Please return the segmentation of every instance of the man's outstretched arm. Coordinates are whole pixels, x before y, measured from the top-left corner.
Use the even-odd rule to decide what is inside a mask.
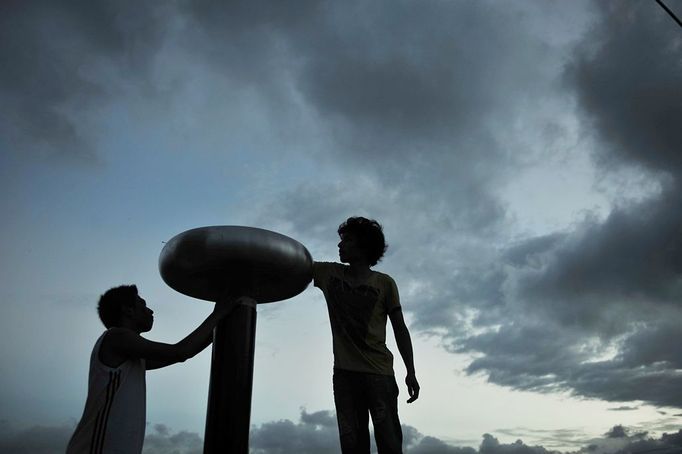
[[[126,329],[114,330],[107,336],[107,342],[112,350],[117,356],[125,358],[145,358],[146,369],[154,369],[185,361],[200,352],[211,342],[213,330],[220,320],[232,311],[235,305],[248,303],[247,298],[240,298],[240,300],[216,303],[214,310],[194,331],[176,344],[169,344],[147,340],[135,332]]]
[[[171,356],[162,355],[161,357],[155,356],[157,355],[145,357],[146,370],[152,370],[162,368],[179,362],[183,362],[204,350],[212,341],[213,332],[217,324],[226,316],[231,312],[236,302],[223,302],[221,303],[216,303],[214,310],[195,330],[179,342],[169,346],[175,351],[169,352]],[[139,338],[145,342],[154,343],[151,341],[147,340],[140,336]]]
[[[403,316],[401,308],[398,308],[389,313],[389,315],[393,329],[396,342],[407,371],[407,375],[405,380],[410,398],[406,402],[411,403],[419,398],[420,387],[416,377],[413,354],[413,349],[410,335]]]

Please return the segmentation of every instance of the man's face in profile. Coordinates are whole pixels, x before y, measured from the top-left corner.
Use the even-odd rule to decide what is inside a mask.
[[[341,235],[341,239],[338,244],[339,254],[339,258],[342,263],[350,263],[350,262],[363,257],[363,252],[358,243],[357,236],[351,233],[346,233]]]
[[[147,307],[145,300],[138,295],[136,299],[135,303],[133,307],[133,315],[135,323],[138,328],[140,332],[147,332],[151,330],[153,325],[154,319],[153,314],[153,310]]]

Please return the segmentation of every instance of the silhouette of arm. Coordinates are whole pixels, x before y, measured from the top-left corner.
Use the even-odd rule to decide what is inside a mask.
[[[194,331],[176,344],[170,344],[152,341],[144,338],[139,334],[131,330],[125,329],[112,329],[105,340],[106,344],[102,348],[108,348],[114,356],[123,360],[141,358],[145,359],[146,369],[155,369],[184,361],[194,356],[211,343],[213,330],[219,321],[233,310],[235,301],[216,303],[214,310]]]
[[[406,402],[411,403],[418,399],[420,390],[419,384],[416,378],[413,355],[413,349],[410,335],[400,308],[395,308],[389,315],[398,349],[405,364],[407,372],[407,376],[405,380],[410,398]]]
[[[142,349],[147,348],[147,353],[154,356],[139,356],[145,358],[146,369],[150,370],[162,368],[179,362],[183,362],[204,350],[212,341],[213,331],[218,322],[227,314],[216,314],[215,310],[204,322],[185,338],[176,344],[165,344],[147,340],[138,335],[138,338],[146,344]],[[169,346],[171,351],[165,351]]]

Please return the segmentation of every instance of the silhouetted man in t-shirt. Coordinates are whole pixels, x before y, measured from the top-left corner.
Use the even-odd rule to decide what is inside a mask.
[[[382,257],[387,248],[381,226],[375,221],[360,217],[351,217],[339,227],[339,255],[341,263],[315,262],[313,267],[314,285],[323,291],[328,307],[333,339],[334,365],[333,388],[342,452],[346,454],[370,453],[370,442],[368,425],[371,414],[377,447],[380,454],[402,453],[402,434],[397,408],[398,389],[393,370],[393,356],[386,346],[386,321],[390,318],[398,348],[407,369],[406,381],[410,403],[418,398],[420,389],[415,373],[412,344],[402,313],[396,284],[390,276],[371,269]]]

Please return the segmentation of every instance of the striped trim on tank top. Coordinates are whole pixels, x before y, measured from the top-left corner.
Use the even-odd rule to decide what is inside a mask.
[[[109,371],[109,381],[107,387],[105,406],[98,412],[91,442],[89,454],[101,454],[103,449],[107,426],[109,416],[112,404],[116,393],[120,385],[120,380],[121,370]]]

